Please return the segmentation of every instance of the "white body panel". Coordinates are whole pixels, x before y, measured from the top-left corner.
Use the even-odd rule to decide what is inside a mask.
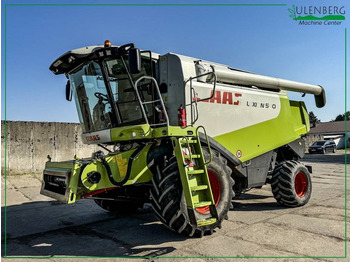
[[[107,143],[111,141],[111,136],[110,129],[106,129],[106,130],[97,131],[97,132],[86,133],[82,134],[82,142],[85,144],[92,144]]]
[[[280,95],[286,96],[286,91],[268,91],[235,85],[217,83],[214,97],[207,102],[198,102],[198,106],[199,116],[195,126],[204,125],[209,135],[213,137],[244,128],[256,124],[276,118],[280,112]],[[170,120],[170,125],[178,125],[178,108],[186,104],[187,124],[191,124],[191,112],[189,104],[191,99],[190,88],[190,82],[184,87],[185,81],[192,77],[196,76],[195,62],[199,59],[173,54],[168,54],[160,57],[160,83],[167,83],[168,87],[168,92],[163,96]],[[202,99],[210,96],[213,88],[213,83],[204,83],[193,80],[192,85],[196,92],[197,98]],[[217,68],[226,66],[214,63],[209,63]]]
[[[273,119],[279,115],[281,107],[279,95],[271,92],[251,89],[237,86],[233,87],[229,87],[221,85],[217,85],[214,97],[207,102],[203,101],[198,103],[198,109],[199,115],[196,124],[197,126],[204,125],[209,135],[214,137]],[[193,85],[197,93],[198,97],[201,98],[209,97],[212,89],[212,85],[199,83],[197,82]],[[187,122],[191,119],[189,107],[187,107]],[[189,97],[187,97],[188,101],[189,104]]]

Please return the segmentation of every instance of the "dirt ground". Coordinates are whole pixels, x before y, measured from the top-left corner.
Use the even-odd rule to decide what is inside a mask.
[[[302,208],[286,208],[278,206],[274,199],[269,186],[265,186],[261,189],[254,189],[233,200],[234,210],[229,212],[229,218],[223,222],[221,229],[217,229],[213,235],[200,238],[189,238],[170,231],[158,221],[151,207],[147,205],[131,217],[117,218],[102,210],[92,200],[83,200],[71,205],[62,204],[39,194],[41,183],[39,175],[26,175],[8,176],[6,180],[6,209],[5,205],[5,180],[2,176],[2,256],[7,255],[1,260],[12,261],[113,261],[117,260],[164,261],[182,260],[189,261],[247,261],[247,257],[255,257],[252,261],[297,261],[323,261],[349,261],[345,256],[349,251],[349,236],[346,232],[345,220],[350,218],[345,209],[346,202],[345,195],[349,193],[349,186],[345,187],[345,151],[339,151],[335,154],[319,155],[306,155],[302,162],[313,167],[313,192],[310,202]],[[348,164],[350,159],[348,154]]]

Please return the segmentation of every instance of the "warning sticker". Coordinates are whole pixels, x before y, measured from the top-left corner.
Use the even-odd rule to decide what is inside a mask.
[[[114,160],[115,164],[116,163],[118,167],[119,173],[120,178],[122,178],[126,176],[128,160],[123,158],[121,155],[122,154],[119,154],[115,156],[113,160]]]

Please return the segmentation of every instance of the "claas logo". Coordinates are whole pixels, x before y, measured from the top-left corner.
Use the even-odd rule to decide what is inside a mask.
[[[94,135],[90,136],[87,136],[86,139],[88,141],[96,141],[100,140],[100,139],[99,135]]]
[[[220,104],[239,105],[240,103],[240,99],[238,98],[242,97],[242,94],[238,93],[227,92],[215,91],[215,93],[213,96],[213,90],[211,93],[212,98],[207,100],[203,100],[203,102],[216,103]],[[197,97],[197,101],[201,99]],[[193,97],[193,101],[195,100]]]

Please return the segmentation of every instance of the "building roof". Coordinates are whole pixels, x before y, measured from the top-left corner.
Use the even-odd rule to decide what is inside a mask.
[[[345,134],[345,121],[336,121],[334,122],[317,123],[316,126],[317,127],[312,127],[309,133],[310,134]],[[350,121],[347,121],[347,132],[350,132]]]

